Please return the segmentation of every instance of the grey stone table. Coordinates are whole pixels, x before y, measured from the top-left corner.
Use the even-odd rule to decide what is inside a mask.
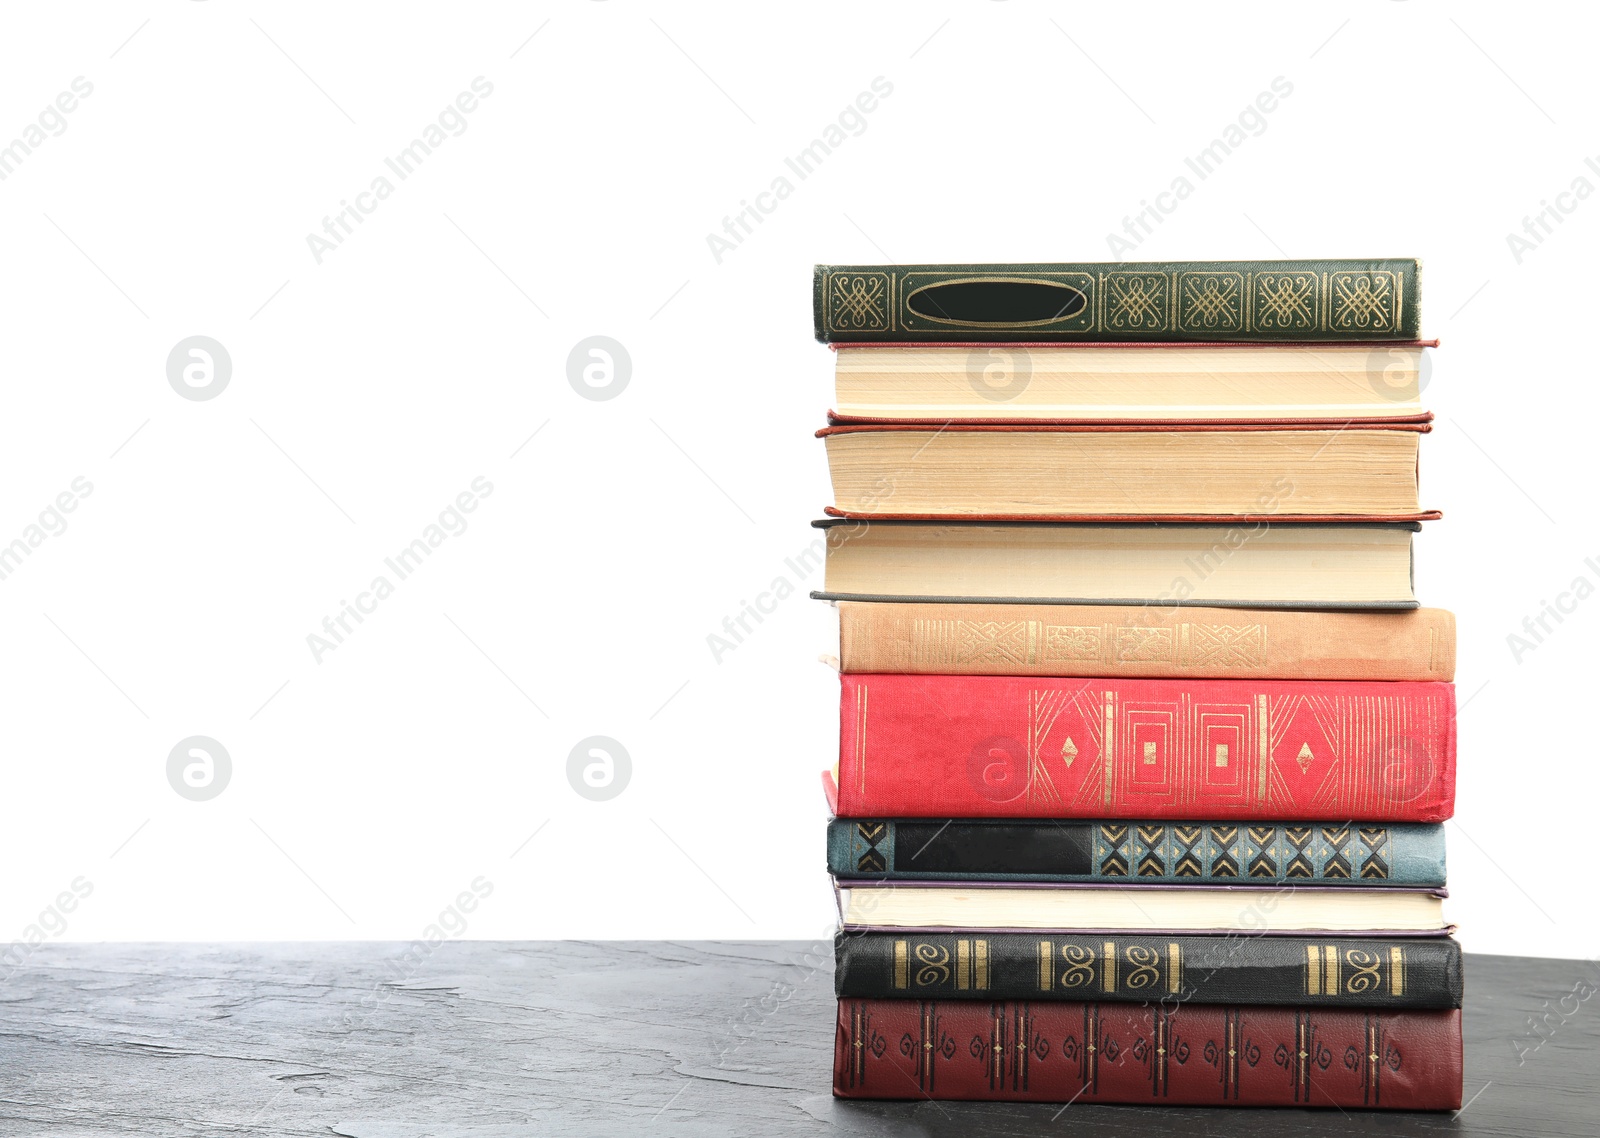
[[[932,1135],[1271,1135],[1275,1138],[1381,1135],[1591,1136],[1600,1133],[1600,999],[1589,999],[1600,979],[1595,962],[1476,956],[1468,959],[1466,1106],[1458,1115],[938,1103],[841,1103],[829,1095],[833,1020],[830,945],[775,942],[442,943],[438,946],[346,943],[245,946],[165,945],[43,945],[21,960],[0,985],[0,1135],[162,1135],[257,1134],[365,1138],[434,1135],[780,1136],[793,1134]]]

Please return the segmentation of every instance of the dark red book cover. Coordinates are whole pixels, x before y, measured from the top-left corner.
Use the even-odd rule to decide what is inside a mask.
[[[1293,821],[1439,822],[1453,815],[1456,753],[1454,685],[1447,683],[1152,679],[1045,679],[1015,676],[842,675],[841,736],[836,812],[843,817],[1222,819]]]
[[[874,1099],[991,1100],[1178,1105],[1282,1106],[1425,1110],[1458,1110],[1462,1100],[1462,1042],[1460,1010],[1390,1012],[1192,1004],[1177,1000],[1135,1004],[844,999],[838,1005],[833,1092],[837,1097]]]

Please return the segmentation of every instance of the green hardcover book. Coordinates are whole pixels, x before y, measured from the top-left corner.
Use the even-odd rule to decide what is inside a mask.
[[[1090,343],[1415,341],[1419,338],[1420,264],[1415,259],[968,265],[815,266],[814,309],[816,337],[823,342],[935,343],[986,342]]]

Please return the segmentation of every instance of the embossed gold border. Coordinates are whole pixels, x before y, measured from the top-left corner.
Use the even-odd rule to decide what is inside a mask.
[[[1001,275],[954,276],[937,272],[908,272],[904,274],[896,307],[902,309],[901,324],[906,331],[915,330],[917,321],[926,321],[931,324],[976,331],[1010,329],[1047,328],[1061,332],[1094,332],[1095,279],[1092,274],[1075,271],[1044,271],[1014,270]],[[941,284],[991,283],[1048,284],[1074,291],[1084,297],[1084,306],[1072,315],[1049,320],[994,323],[948,320],[916,313],[909,308],[910,298],[923,291]],[[916,287],[914,278],[932,278]],[[1063,278],[1080,278],[1079,284]],[[1072,326],[1075,322],[1082,323],[1081,327]]]

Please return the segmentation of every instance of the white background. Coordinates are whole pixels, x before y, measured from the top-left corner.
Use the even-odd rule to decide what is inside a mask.
[[[1050,7],[1030,3],[738,5],[328,5],[159,2],[8,8],[0,84],[0,141],[18,136],[80,75],[94,91],[0,183],[6,413],[0,417],[0,545],[20,535],[79,476],[94,489],[0,586],[5,703],[0,942],[20,938],[78,877],[93,890],[48,933],[70,939],[415,938],[479,876],[493,891],[466,920],[467,937],[818,937],[831,926],[818,777],[836,743],[831,613],[786,566],[829,496],[822,446],[810,436],[831,401],[831,354],[810,339],[812,262],[1116,260],[1106,236],[1182,175],[1193,187],[1130,258],[1424,257],[1424,332],[1443,338],[1425,397],[1439,418],[1423,449],[1424,504],[1446,511],[1417,541],[1419,595],[1460,614],[1460,821],[1449,826],[1451,913],[1469,950],[1571,956],[1600,953],[1592,886],[1598,600],[1588,599],[1518,662],[1506,637],[1581,576],[1600,585],[1593,503],[1597,199],[1560,198],[1572,212],[1519,262],[1506,237],[1581,176],[1600,188],[1591,23],[1574,7],[1429,4]],[[480,475],[494,490],[413,576],[319,663],[306,641]],[[612,801],[586,801],[567,782],[568,751],[589,735],[612,736],[632,755],[632,781]],[[224,743],[234,771],[218,798],[193,803],[167,783],[168,750],[196,733]],[[214,400],[181,399],[164,374],[172,346],[197,333],[226,345],[233,376]],[[632,380],[614,400],[582,399],[566,379],[568,352],[597,333],[626,345]],[[481,75],[494,92],[403,182],[384,166]],[[785,166],[880,77],[894,90],[803,182]],[[1280,77],[1294,90],[1208,178],[1185,166]],[[386,172],[395,191],[318,264],[306,236]],[[706,638],[781,576],[797,591],[717,662]],[[784,174],[794,189],[720,262],[707,237]]]

